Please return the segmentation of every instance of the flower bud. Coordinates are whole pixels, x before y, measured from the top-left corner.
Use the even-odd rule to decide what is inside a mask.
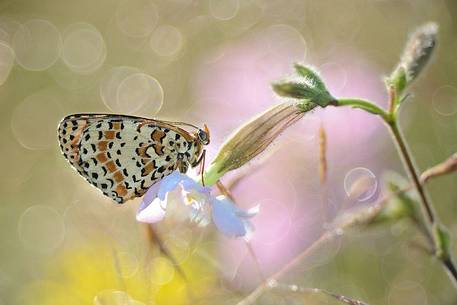
[[[406,86],[419,76],[420,73],[424,68],[431,57],[434,49],[436,45],[438,28],[437,23],[429,22],[417,29],[411,36],[405,48],[399,64],[392,74],[388,79],[388,83],[396,89],[398,94],[402,92]]]
[[[316,104],[322,107],[326,107],[327,105],[336,103],[336,99],[329,93],[321,79],[315,71],[308,67],[303,66],[299,64],[295,64],[295,69],[297,74],[295,77],[272,84],[273,90],[280,96],[303,100]]]
[[[274,106],[253,118],[231,134],[222,146],[214,160],[205,174],[204,180],[207,185],[212,185],[226,172],[239,168],[261,153],[287,128],[303,117],[304,113],[313,109],[317,105],[305,102],[285,102]]]

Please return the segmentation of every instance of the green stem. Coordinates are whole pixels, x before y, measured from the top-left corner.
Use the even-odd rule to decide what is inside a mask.
[[[449,242],[446,241],[444,235],[448,235],[447,230],[441,225],[436,216],[431,203],[428,198],[426,193],[417,173],[416,169],[403,136],[398,125],[396,111],[394,107],[390,107],[390,111],[388,112],[371,102],[365,100],[353,98],[338,99],[335,106],[349,106],[363,110],[381,117],[388,127],[392,134],[405,168],[412,181],[415,188],[419,195],[421,207],[425,220],[425,226],[428,236],[433,236],[431,241],[433,245],[435,257],[437,257],[443,266],[447,271],[455,286],[457,287],[457,269],[454,263],[454,260],[449,250]],[[434,234],[439,230],[443,234]],[[391,94],[391,98],[397,96]]]
[[[423,209],[424,214],[429,224],[434,224],[436,219],[435,214],[427,196],[426,195],[423,187],[420,181],[416,170],[409,152],[405,142],[401,133],[399,129],[396,120],[390,123],[386,122],[392,134],[402,159],[404,165],[410,178],[412,179],[414,186],[419,194],[420,198],[421,205]]]
[[[419,178],[410,153],[399,128],[394,115],[392,122],[386,122],[392,134],[403,162],[404,166],[413,182],[413,184],[419,195],[422,210],[425,220],[428,233],[426,234],[433,237],[431,241],[433,244],[435,255],[440,261],[442,265],[447,271],[455,286],[457,287],[457,269],[454,263],[454,260],[449,250],[448,241],[443,241],[444,237],[440,234],[434,234],[437,229],[441,230],[447,234],[447,231],[442,224],[440,224],[436,216],[432,205]]]
[[[390,114],[386,112],[386,111],[375,104],[371,102],[362,99],[352,98],[346,98],[342,99],[338,99],[337,102],[336,106],[349,106],[353,108],[356,108],[361,109],[373,114],[378,115],[382,117],[384,121],[388,122],[392,121],[392,118]]]
[[[211,163],[208,169],[206,170],[205,171],[203,175],[204,182],[206,186],[211,186],[215,184],[225,173],[226,172],[221,172],[219,166],[218,167],[216,163]]]

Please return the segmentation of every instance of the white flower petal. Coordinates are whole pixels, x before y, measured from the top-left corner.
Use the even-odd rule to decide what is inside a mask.
[[[244,218],[251,218],[258,214],[260,210],[260,205],[257,205],[247,210],[242,210],[238,208],[238,209],[236,212],[237,215]]]
[[[158,191],[158,196],[161,200],[165,200],[166,195],[169,191],[170,192],[176,188],[184,179],[189,177],[182,174],[178,171],[174,171],[169,175],[163,178],[159,183],[160,183],[160,187]]]
[[[145,207],[141,209],[141,205],[136,215],[136,220],[140,222],[150,223],[154,223],[159,221],[163,219],[166,213],[166,202],[162,201],[158,198],[156,198]]]

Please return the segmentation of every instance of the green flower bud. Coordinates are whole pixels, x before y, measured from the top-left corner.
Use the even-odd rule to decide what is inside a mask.
[[[253,118],[247,122],[231,134],[222,146],[214,160],[204,175],[204,180],[207,185],[212,185],[226,172],[239,168],[261,153],[287,128],[303,117],[304,114],[317,106],[306,102],[286,102],[274,106]]]
[[[429,61],[435,48],[437,39],[438,27],[436,23],[430,22],[418,28],[411,36],[403,52],[400,62],[387,81],[388,84],[392,86],[397,90],[397,94],[400,95],[405,88],[415,79],[416,79]]]
[[[321,79],[315,71],[308,67],[303,66],[299,64],[295,64],[296,76],[292,78],[272,84],[273,90],[280,96],[303,100],[316,104],[322,107],[336,104],[336,99],[329,93]]]

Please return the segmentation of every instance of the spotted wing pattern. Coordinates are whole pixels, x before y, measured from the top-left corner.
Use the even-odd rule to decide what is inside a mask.
[[[78,114],[65,117],[58,126],[58,135],[61,149],[64,156],[77,171],[90,183],[99,189],[107,196],[119,203],[143,195],[150,186],[177,169],[179,162],[179,155],[185,154],[189,155],[194,152],[194,143],[191,137],[186,131],[165,122],[132,116],[93,114]]]

